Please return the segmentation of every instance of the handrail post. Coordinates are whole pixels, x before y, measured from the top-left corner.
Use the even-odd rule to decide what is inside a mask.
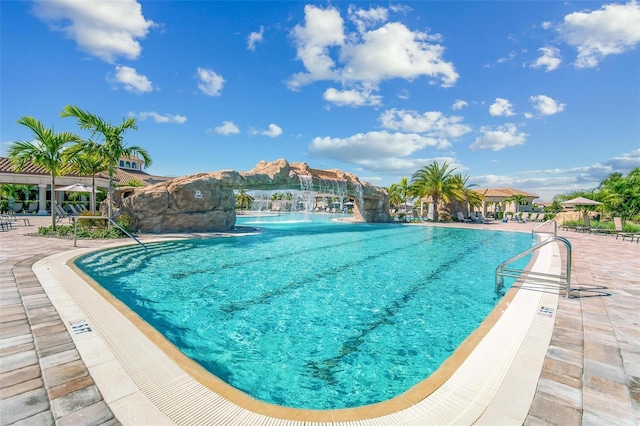
[[[514,262],[548,244],[555,241],[559,241],[563,243],[567,249],[566,264],[566,277],[561,276],[551,275],[557,278],[566,278],[565,287],[565,296],[569,299],[571,291],[571,270],[572,264],[571,260],[572,256],[571,243],[566,238],[555,236],[542,241],[537,244],[505,261],[496,268],[496,286],[495,290],[498,295],[504,284],[505,269],[508,264]],[[509,270],[506,274],[516,272],[522,274],[525,270]],[[533,274],[529,271],[529,275]],[[559,284],[556,280],[555,284]]]

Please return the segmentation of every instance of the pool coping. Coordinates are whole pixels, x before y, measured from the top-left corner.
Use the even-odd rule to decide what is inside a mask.
[[[33,269],[70,332],[76,346],[109,406],[123,424],[149,423],[158,424],[184,424],[224,419],[224,424],[268,423],[281,419],[288,424],[319,423],[396,424],[400,422],[426,422],[448,423],[454,420],[472,423],[497,424],[496,419],[516,419],[521,425],[528,412],[553,328],[554,316],[540,315],[540,306],[556,309],[558,295],[528,291],[511,291],[482,325],[463,343],[438,372],[393,400],[355,409],[333,410],[305,410],[289,409],[260,402],[226,385],[183,355],[139,317],[113,300],[106,302],[110,295],[99,287],[88,285],[86,279],[68,264],[74,257],[96,250],[92,248],[75,250],[51,256],[34,264]],[[542,248],[533,268],[543,273],[560,268],[556,243]],[[95,333],[74,334],[68,322],[84,320],[94,329]],[[513,379],[518,383],[515,390],[522,394],[526,390],[526,396],[514,398]],[[487,373],[478,379],[474,373],[480,371]],[[520,384],[532,382],[533,387]],[[493,363],[493,367],[487,368],[486,363]],[[512,342],[504,345],[504,338]],[[514,331],[513,323],[520,327]],[[128,244],[116,243],[113,247]]]

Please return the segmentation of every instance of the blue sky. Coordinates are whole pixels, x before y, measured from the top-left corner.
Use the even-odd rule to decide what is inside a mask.
[[[513,187],[537,194],[542,202],[569,191],[594,188],[611,172],[627,173],[640,165],[640,10],[639,2],[501,1],[316,2],[276,1],[102,1],[46,0],[0,2],[1,102],[0,140],[4,157],[8,143],[32,138],[31,131],[15,122],[23,115],[33,116],[56,131],[71,130],[88,137],[71,118],[58,117],[64,105],[74,104],[115,124],[130,116],[138,119],[139,129],[126,134],[125,143],[146,148],[154,159],[148,173],[171,176],[228,169],[247,171],[261,160],[271,161],[281,158],[323,169],[340,168],[376,185],[388,186],[433,161],[448,162],[480,187]]]

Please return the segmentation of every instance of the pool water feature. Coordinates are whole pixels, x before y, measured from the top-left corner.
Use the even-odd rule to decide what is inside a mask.
[[[135,246],[98,251],[76,260],[78,266],[167,338],[186,355],[229,384],[262,401],[295,408],[332,409],[356,407],[392,399],[429,376],[485,318],[497,302],[493,287],[495,266],[532,245],[531,234],[437,227],[336,223],[318,220],[313,214],[313,221],[284,218],[244,218],[246,223],[259,221],[263,233],[240,237],[186,240],[150,244],[147,252]]]

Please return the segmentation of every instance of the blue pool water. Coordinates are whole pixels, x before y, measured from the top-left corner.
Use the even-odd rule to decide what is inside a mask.
[[[148,253],[136,246],[99,251],[76,260],[79,267],[169,339],[181,351],[227,383],[263,401],[296,408],[325,409],[354,407],[388,400],[428,377],[485,318],[497,302],[494,290],[495,266],[532,245],[531,234],[436,227],[337,223],[322,221],[291,223],[281,218],[257,220],[245,217],[237,223],[262,227],[262,234],[238,237],[174,241],[149,245]]]

